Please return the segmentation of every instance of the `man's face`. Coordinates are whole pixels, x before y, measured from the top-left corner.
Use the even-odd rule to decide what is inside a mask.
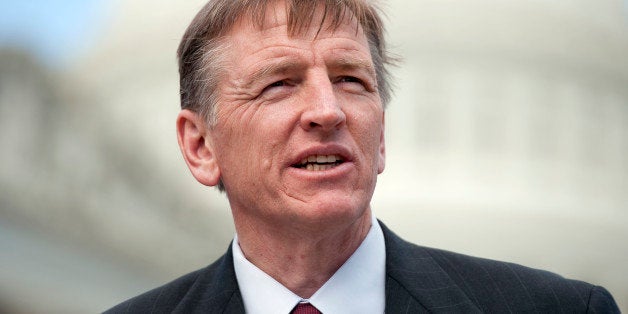
[[[233,27],[228,40],[226,77],[220,82],[216,124],[210,131],[210,138],[223,182],[234,214],[274,223],[334,222],[340,219],[358,219],[368,210],[378,174],[384,170],[384,114],[377,88],[375,73],[367,41],[361,28],[356,30],[356,22],[346,22],[333,32],[325,24],[319,32],[318,22],[300,36],[288,37],[283,3],[268,10],[265,28],[261,30],[246,20]]]

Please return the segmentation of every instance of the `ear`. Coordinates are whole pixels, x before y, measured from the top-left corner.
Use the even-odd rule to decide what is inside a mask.
[[[385,131],[385,113],[383,110],[382,115],[382,117],[380,135],[379,155],[378,164],[378,174],[380,174],[384,171],[385,165],[385,135],[384,137]]]
[[[184,158],[193,176],[202,184],[209,186],[214,186],[219,183],[220,175],[220,170],[215,155],[211,139],[208,135],[208,129],[205,125],[204,119],[194,112],[183,108],[177,116],[176,124],[178,143]]]

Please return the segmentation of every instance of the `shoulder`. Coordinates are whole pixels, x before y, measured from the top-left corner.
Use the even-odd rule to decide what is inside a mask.
[[[543,312],[559,309],[586,310],[594,310],[606,313],[619,311],[611,295],[606,289],[578,280],[568,279],[551,272],[511,263],[475,257],[436,249],[424,248],[438,264],[467,295],[482,308],[490,308],[497,303],[508,304],[510,309],[518,309],[527,308],[531,310]]]
[[[618,308],[609,292],[603,288],[581,281],[564,278],[557,274],[512,263],[476,257],[434,248],[419,246],[405,241],[397,236],[384,226],[387,250],[388,267],[403,269],[404,273],[397,271],[392,275],[408,285],[416,284],[408,280],[407,272],[425,272],[429,266],[429,272],[443,274],[439,279],[444,279],[462,291],[471,302],[484,312],[492,312],[496,309],[511,311],[553,312],[559,309],[563,311],[587,311],[609,313],[619,313]]]
[[[105,313],[159,313],[188,312],[192,309],[204,308],[209,309],[214,306],[223,307],[231,300],[231,296],[238,293],[237,282],[234,275],[231,255],[229,250],[226,254],[209,266],[187,274],[159,287],[132,298],[106,311]]]
[[[198,278],[200,274],[205,269],[201,269],[185,275],[159,287],[153,289],[123,302],[108,310],[104,313],[135,313],[154,312],[154,308],[159,308],[166,312],[172,311],[190,288]]]

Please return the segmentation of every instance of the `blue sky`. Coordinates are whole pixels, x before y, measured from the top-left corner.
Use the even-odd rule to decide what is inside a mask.
[[[55,66],[61,65],[75,57],[92,43],[94,36],[101,28],[107,17],[109,1],[105,0],[0,0],[0,46],[7,46],[20,47],[28,50],[42,60],[44,64]]]

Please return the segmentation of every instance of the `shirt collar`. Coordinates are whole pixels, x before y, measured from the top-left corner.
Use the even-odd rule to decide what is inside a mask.
[[[309,300],[304,300],[295,294],[247,260],[239,247],[236,234],[232,245],[235,273],[243,300],[246,312],[252,314],[281,313],[289,313],[300,301],[308,301],[323,313],[383,313],[385,305],[385,246],[383,233],[376,219],[373,217],[371,228],[362,243],[343,265]]]

